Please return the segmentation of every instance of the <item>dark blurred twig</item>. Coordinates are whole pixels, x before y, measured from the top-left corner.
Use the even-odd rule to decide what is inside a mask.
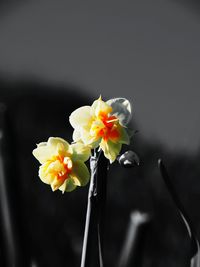
[[[19,251],[20,247],[18,241],[17,231],[16,231],[10,198],[8,194],[9,191],[8,186],[8,176],[6,175],[5,168],[5,156],[4,152],[5,140],[5,121],[6,107],[4,104],[0,104],[0,208],[1,218],[2,230],[1,228],[3,239],[3,249],[5,252],[5,261],[7,266],[20,266],[19,259]]]
[[[0,266],[9,267],[13,267],[30,266],[30,256],[27,241],[25,237],[25,232],[22,228],[21,222],[23,221],[22,215],[23,211],[20,208],[20,193],[18,183],[19,174],[16,167],[15,147],[13,142],[12,129],[9,119],[7,107],[3,104],[0,103],[0,214],[1,228],[3,256],[5,259],[5,263]],[[2,264],[2,258],[1,261]]]
[[[147,227],[147,226],[150,222],[150,218],[148,214],[139,212],[140,211],[135,211],[130,214],[130,220],[125,239],[120,256],[119,261],[118,267],[128,267],[137,266],[137,267],[142,265],[141,260],[142,262],[142,256],[144,244],[144,238],[146,233]]]
[[[199,267],[200,265],[200,260],[199,253],[200,255],[199,245],[199,241],[198,243],[196,232],[188,215],[182,203],[179,198],[177,193],[173,185],[166,169],[161,159],[158,160],[158,165],[163,179],[173,200],[176,205],[185,225],[187,229],[187,231],[191,241],[190,261],[190,267]]]
[[[5,261],[8,266],[16,266],[18,252],[17,251],[17,245],[18,245],[16,240],[15,231],[13,227],[12,218],[12,213],[10,208],[10,204],[8,196],[8,190],[6,184],[5,164],[3,154],[3,146],[5,131],[5,120],[6,106],[2,104],[0,104],[0,207],[1,213],[2,229],[1,229],[3,237],[3,244],[5,252],[5,257],[6,257]]]

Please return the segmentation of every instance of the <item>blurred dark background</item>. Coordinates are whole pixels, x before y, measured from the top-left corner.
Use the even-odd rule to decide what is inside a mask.
[[[116,163],[111,166],[108,181],[108,200],[106,226],[106,246],[105,260],[109,266],[116,266],[123,243],[131,211],[137,210],[148,213],[152,217],[142,249],[142,258],[140,266],[167,267],[187,266],[187,260],[189,239],[183,224],[160,176],[157,165],[158,158],[163,158],[179,194],[199,234],[200,220],[198,212],[200,200],[199,163],[200,157],[199,94],[199,61],[200,32],[199,1],[122,1],[102,1],[98,3],[75,1],[29,1],[9,1],[1,2],[0,10],[1,14],[0,27],[0,102],[6,104],[5,121],[5,144],[3,148],[6,164],[6,181],[12,204],[12,221],[19,233],[18,242],[24,254],[24,261],[32,259],[32,266],[79,266],[84,228],[87,194],[88,187],[79,189],[72,193],[63,195],[59,192],[52,193],[50,187],[42,184],[37,175],[39,166],[31,153],[36,143],[47,140],[49,136],[59,136],[71,141],[72,129],[68,121],[69,114],[79,106],[88,105],[101,94],[104,99],[121,96],[129,99],[133,105],[132,129],[140,130],[130,147],[140,156],[142,166],[127,170],[121,167]],[[1,246],[0,253],[3,267],[5,251],[3,219],[1,214]]]

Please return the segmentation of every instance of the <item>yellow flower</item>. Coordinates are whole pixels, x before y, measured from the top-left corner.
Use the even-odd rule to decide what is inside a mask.
[[[92,148],[97,148],[98,146],[103,150],[105,157],[109,159],[111,163],[115,160],[120,151],[123,144],[129,144],[130,140],[129,136],[127,132],[127,124],[129,123],[131,115],[131,107],[129,101],[123,98],[119,98],[108,100],[110,101],[105,102],[100,98],[93,102],[92,106],[84,106],[77,109],[71,114],[69,119],[71,124],[74,129],[73,137],[74,141],[82,141],[86,145],[88,145]]]
[[[50,185],[53,191],[60,189],[64,194],[64,191],[70,191],[74,190],[78,186],[82,186],[86,185],[89,180],[90,175],[87,167],[84,162],[90,157],[90,149],[80,142],[69,145],[64,139],[56,137],[50,137],[47,142],[43,142],[37,145],[37,148],[33,150],[33,154],[35,158],[39,161],[41,165],[39,169],[39,176],[41,180],[45,183]]]

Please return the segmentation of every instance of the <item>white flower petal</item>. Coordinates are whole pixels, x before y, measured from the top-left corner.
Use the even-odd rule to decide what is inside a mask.
[[[120,123],[122,126],[126,126],[130,121],[131,117],[131,105],[129,101],[127,99],[123,98],[115,98],[107,101],[107,103],[111,106],[113,110],[112,110],[111,114],[115,116],[119,119]]]

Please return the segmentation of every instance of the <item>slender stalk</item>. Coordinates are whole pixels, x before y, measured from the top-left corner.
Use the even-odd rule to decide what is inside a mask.
[[[108,160],[104,157],[103,153],[100,153],[98,161],[97,170],[97,191],[98,211],[98,241],[99,255],[99,259],[100,267],[104,266],[103,260],[104,256],[103,246],[104,248],[104,237],[105,217],[106,204],[107,194],[107,178],[108,164]]]
[[[83,267],[90,266],[91,256],[90,249],[91,251],[91,245],[92,239],[91,241],[92,236],[94,233],[94,224],[96,220],[95,208],[94,208],[96,200],[96,192],[95,194],[96,188],[96,174],[97,158],[93,155],[90,159],[90,164],[91,174],[90,185],[88,193],[88,200],[86,217],[85,228],[83,244],[82,253],[81,263],[81,267]]]
[[[88,203],[87,208],[85,228],[83,246],[82,250],[81,267],[103,267],[103,229],[105,217],[106,192],[107,174],[107,169],[108,161],[101,152],[98,157],[95,152],[93,157],[91,157],[90,161],[91,177],[89,190],[88,195]]]
[[[200,267],[200,258],[199,256],[200,252],[199,247],[199,243],[197,237],[196,232],[194,228],[190,218],[187,213],[182,203],[179,198],[177,193],[173,185],[166,169],[161,159],[159,159],[158,162],[158,166],[160,170],[162,177],[173,200],[181,216],[186,227],[191,241],[190,262],[190,267]]]

